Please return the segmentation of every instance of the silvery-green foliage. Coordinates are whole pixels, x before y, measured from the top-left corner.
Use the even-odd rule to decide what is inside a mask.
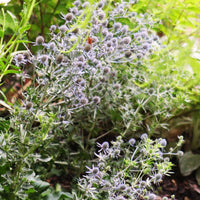
[[[23,94],[23,103],[20,109],[28,109],[31,114],[34,118],[23,123],[37,124],[38,129],[41,125],[38,118],[40,115],[53,119],[51,123],[53,128],[49,127],[48,131],[46,135],[47,139],[52,139],[54,144],[49,146],[48,152],[58,159],[63,159],[63,152],[55,151],[56,150],[64,151],[72,165],[78,165],[80,159],[74,160],[70,154],[82,156],[80,152],[92,144],[90,138],[95,137],[98,131],[101,127],[96,127],[103,121],[109,121],[112,117],[110,113],[119,109],[124,122],[119,129],[123,129],[127,127],[127,122],[125,116],[133,111],[123,110],[124,106],[128,106],[130,102],[126,103],[129,93],[125,94],[129,88],[128,84],[123,82],[124,68],[130,64],[139,66],[151,55],[153,51],[158,49],[160,45],[157,37],[151,31],[151,26],[153,22],[145,15],[138,16],[131,11],[129,2],[123,2],[116,4],[113,9],[108,1],[102,1],[89,6],[88,2],[83,4],[76,2],[70,12],[61,14],[63,23],[58,26],[54,25],[50,26],[49,41],[41,35],[37,37],[34,44],[38,49],[37,54],[33,55],[29,52],[28,59],[21,55],[16,55],[16,64],[22,66],[26,63],[30,63],[34,68],[32,84]],[[35,132],[30,125],[24,125],[30,132]],[[76,145],[75,152],[70,152],[69,148],[75,144]],[[22,74],[21,77],[25,81],[28,75]],[[133,124],[141,123],[140,117]],[[132,72],[127,75],[135,76]],[[133,95],[136,99],[137,92]],[[139,105],[132,104],[137,108]],[[144,94],[141,89],[140,94]],[[83,142],[87,140],[87,145]],[[111,129],[114,127],[106,127]],[[19,121],[22,121],[19,116]],[[84,134],[89,136],[84,137]]]
[[[30,103],[21,108],[16,107],[14,112],[12,110],[12,116],[10,120],[6,129],[0,133],[0,150],[1,168],[0,173],[1,177],[0,186],[0,199],[29,199],[30,191],[36,191],[36,188],[41,191],[44,191],[49,185],[49,183],[41,181],[32,168],[32,164],[35,163],[42,162],[42,163],[50,161],[51,159],[50,155],[45,155],[41,156],[38,151],[38,148],[42,147],[45,148],[45,142],[48,137],[48,132],[52,127],[52,117],[45,116],[41,113],[34,113],[34,109]],[[35,126],[34,123],[39,123],[41,126]]]
[[[170,151],[166,153],[165,148],[167,144],[166,140],[161,138],[154,140],[148,138],[147,134],[142,134],[140,139],[137,143],[133,138],[126,142],[123,141],[121,136],[117,137],[117,141],[112,141],[110,146],[107,141],[97,145],[101,148],[96,155],[97,159],[93,161],[92,167],[87,167],[86,175],[80,178],[78,185],[81,192],[80,195],[80,199],[89,200],[93,199],[97,200],[106,199],[112,200],[119,199],[128,199],[133,200],[142,198],[143,199],[155,199],[157,195],[153,194],[154,186],[160,183],[165,175],[169,175],[171,173],[172,163],[166,155],[178,155],[178,153],[173,153],[174,149],[170,149]],[[182,136],[180,140],[181,144],[183,141]]]

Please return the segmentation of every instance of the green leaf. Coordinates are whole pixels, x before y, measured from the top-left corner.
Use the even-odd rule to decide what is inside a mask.
[[[6,174],[8,172],[9,168],[10,167],[6,164],[1,164],[0,169],[0,175]]]
[[[16,20],[13,19],[14,15],[12,15],[8,10],[6,14],[5,12],[5,27],[4,27],[6,34],[10,34],[14,32],[14,30],[15,32],[17,28],[17,24]],[[3,25],[4,21],[3,15],[0,15],[0,24]],[[10,31],[11,30],[13,31]]]
[[[24,26],[19,29],[19,33],[22,34],[26,31],[30,29],[31,25],[30,24],[25,26]]]
[[[37,191],[33,188],[30,188],[24,192],[27,194],[32,194],[36,192]]]
[[[19,40],[15,43],[31,43],[31,41],[25,40]],[[24,52],[25,52],[25,51],[24,50]]]
[[[69,193],[65,192],[56,192],[49,194],[47,198],[47,200],[58,200],[69,199],[73,199],[73,195]]]
[[[31,179],[33,180],[31,181],[34,186],[39,189],[44,189],[50,186],[51,185],[47,182],[43,181],[38,178],[33,178],[35,179]]]
[[[42,193],[41,194],[42,197],[46,197],[46,196],[51,194],[52,191],[49,189],[46,190]]]
[[[187,176],[191,174],[192,172],[200,167],[200,155],[198,154],[193,154],[192,152],[188,152],[186,153],[180,158],[179,162],[181,174],[184,176]]]
[[[1,39],[4,35],[4,34],[3,30],[0,30],[0,37]]]
[[[7,12],[11,18],[13,22],[15,25],[16,28],[18,24],[18,23],[17,19],[15,15],[9,11],[7,11]]]
[[[5,75],[10,74],[14,74],[21,73],[21,71],[12,70],[8,70],[3,73]]]
[[[41,190],[45,189],[51,185],[47,182],[43,181],[38,177],[35,176],[35,172],[30,173],[32,174],[27,174],[26,177],[31,183],[31,184],[37,188],[38,189],[43,189]]]

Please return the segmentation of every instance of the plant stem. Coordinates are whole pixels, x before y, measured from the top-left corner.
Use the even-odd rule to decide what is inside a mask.
[[[19,44],[18,42],[22,37],[24,33],[24,32],[16,31],[15,32],[11,38],[5,45],[1,50],[0,54],[0,58],[5,55],[9,58],[7,64],[6,68],[3,70],[0,76],[0,82],[1,82],[3,77],[5,73],[8,69],[9,68],[13,58],[13,55],[11,55],[12,53],[17,51]],[[29,20],[32,13],[33,9],[35,5],[36,0],[32,0],[30,5],[28,5],[28,9],[26,13],[23,17],[19,25],[17,30],[23,29],[23,28],[27,26]],[[3,29],[4,31],[5,25],[5,15],[3,9],[2,10],[4,16]],[[3,41],[3,36],[1,40],[0,46],[1,48]]]

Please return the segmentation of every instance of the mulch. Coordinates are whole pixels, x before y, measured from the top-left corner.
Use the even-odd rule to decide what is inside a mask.
[[[175,172],[174,170],[174,174],[169,177],[165,177],[159,188],[159,197],[163,197],[165,196],[169,198],[170,200],[171,195],[175,195],[175,199],[178,200],[200,200],[200,187],[197,183],[196,179],[195,178],[195,173],[191,174],[190,176],[184,177],[180,174],[178,167]]]

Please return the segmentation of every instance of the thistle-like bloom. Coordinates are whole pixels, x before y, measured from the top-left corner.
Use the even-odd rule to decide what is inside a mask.
[[[80,102],[83,106],[84,105],[88,104],[88,99],[86,97],[82,97],[80,100]]]
[[[44,42],[44,37],[42,36],[38,36],[36,39],[36,43],[35,41],[36,45],[42,45]]]
[[[94,96],[96,97],[93,97],[93,101],[95,104],[99,104],[101,100],[102,99],[98,96]]]
[[[132,146],[132,148],[135,144],[136,140],[133,138],[132,137],[129,141],[130,146]]]
[[[100,149],[98,152],[104,151],[102,152],[107,153],[109,152],[109,144],[106,140],[105,142],[101,143],[103,144],[97,143],[97,145]]]
[[[44,65],[48,65],[48,61],[49,57],[46,55],[42,55],[39,57],[39,61]]]
[[[67,26],[65,25],[60,26],[59,28],[61,32],[61,33],[65,33],[67,30]]]
[[[92,168],[90,168],[87,166],[85,167],[89,170],[85,172],[89,174],[89,176],[93,176],[97,178],[101,177],[100,176],[100,174],[99,167],[94,167],[94,165],[92,165]]]
[[[27,61],[25,58],[23,54],[18,54],[14,57],[15,65],[18,66],[22,64],[26,64],[26,60]]]

